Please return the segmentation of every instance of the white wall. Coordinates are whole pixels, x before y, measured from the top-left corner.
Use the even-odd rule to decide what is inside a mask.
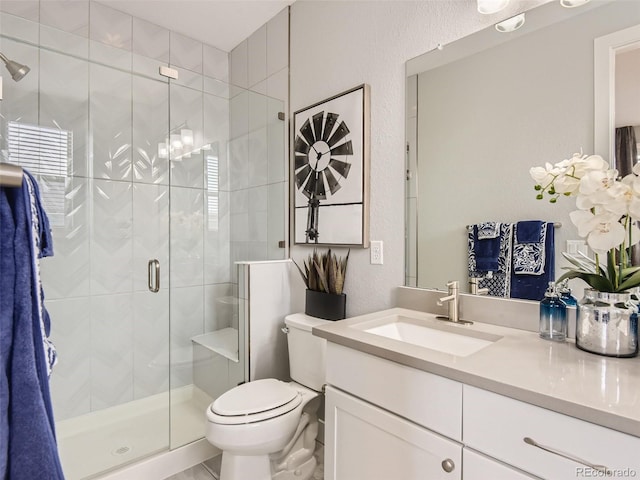
[[[420,1],[414,2],[386,1],[374,2],[352,1],[336,2],[299,0],[291,6],[290,107],[292,112],[363,83],[371,85],[371,182],[370,239],[384,241],[384,265],[369,265],[369,250],[351,249],[345,289],[347,296],[347,316],[357,315],[391,306],[393,288],[404,284],[404,207],[405,61],[435,47],[438,43],[445,44],[544,1],[515,2],[506,10],[495,15],[483,16],[477,13],[474,1]],[[313,250],[309,247],[293,246],[290,255],[297,260],[304,258]]]

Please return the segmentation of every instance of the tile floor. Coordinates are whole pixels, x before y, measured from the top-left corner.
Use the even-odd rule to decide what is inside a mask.
[[[202,464],[199,464],[189,469],[172,476],[164,480],[218,480],[218,474],[220,466],[220,457],[216,457]],[[323,480],[324,478],[323,464],[324,460],[324,449],[320,443],[315,453],[318,464],[311,480]]]

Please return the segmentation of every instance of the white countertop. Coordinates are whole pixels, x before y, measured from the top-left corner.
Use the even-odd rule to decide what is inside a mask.
[[[382,312],[376,312],[313,328],[313,334],[332,342],[405,365],[455,380],[629,434],[640,437],[640,358],[613,358],[596,355],[578,349],[572,340],[562,343],[543,340],[536,333],[483,323],[468,325],[446,324],[453,327],[498,335],[503,338],[483,349],[464,358],[372,334],[351,326],[378,317]],[[416,318],[428,318],[431,314],[399,308],[384,310],[385,314],[404,314]]]

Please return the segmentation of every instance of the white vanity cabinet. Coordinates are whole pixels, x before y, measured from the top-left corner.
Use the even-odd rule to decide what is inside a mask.
[[[458,480],[462,478],[462,446],[460,442],[462,431],[462,384],[451,380],[341,346],[329,343],[327,347],[327,382],[325,405],[325,480]]]
[[[464,447],[463,452],[463,480],[531,480],[539,478],[524,473],[484,455],[479,453],[468,447]]]
[[[446,480],[460,480],[462,476],[462,446],[383,409],[329,386],[326,391],[325,465],[330,466],[325,472],[325,480]]]
[[[636,437],[474,387],[463,385],[464,405],[463,409],[464,427],[464,445],[544,479],[555,480],[582,478],[612,478],[637,477],[640,473],[640,438]]]
[[[353,349],[329,342],[327,346],[327,378],[325,442],[325,479],[330,480],[420,480],[426,479],[507,480],[598,478],[630,478],[640,476],[640,438],[481,389]]]

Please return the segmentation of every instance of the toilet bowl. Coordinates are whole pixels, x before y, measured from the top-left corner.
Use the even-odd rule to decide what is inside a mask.
[[[292,382],[286,382],[271,378],[252,381],[233,388],[214,401],[206,411],[207,420],[206,439],[223,451],[220,480],[307,480],[311,478],[316,464],[314,453],[318,424],[316,412],[320,403],[319,393],[324,383],[324,358],[326,341],[312,335],[311,328],[327,321],[297,313],[286,318]]]

